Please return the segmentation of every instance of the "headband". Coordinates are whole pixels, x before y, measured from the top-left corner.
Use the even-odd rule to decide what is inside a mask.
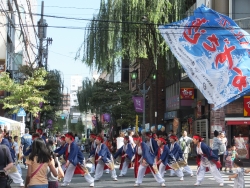
[[[133,137],[133,140],[142,142],[142,141],[141,137]]]
[[[201,141],[203,140],[203,138],[197,135],[193,136],[193,140],[194,139]]]
[[[41,136],[43,132],[43,130],[42,129],[37,129],[36,132],[38,132]]]
[[[178,140],[177,136],[173,135],[171,135],[170,138],[175,140],[176,142]]]
[[[152,137],[151,133],[146,133],[146,137],[147,136],[151,138]]]
[[[157,137],[157,133],[156,135],[154,132],[153,137]]]
[[[73,141],[75,140],[74,136],[70,134],[69,135],[68,133],[64,135],[66,136],[64,137],[69,138]]]
[[[157,140],[161,141],[163,144],[166,144],[166,140],[163,138],[158,138]]]
[[[94,139],[96,138],[96,135],[94,134],[90,134],[90,137]]]
[[[65,141],[65,136],[61,136],[60,140],[61,139],[63,141]]]
[[[124,137],[124,140],[129,141],[129,137]]]
[[[96,139],[100,140],[99,141],[103,142],[103,138],[99,136],[96,136],[95,140]]]

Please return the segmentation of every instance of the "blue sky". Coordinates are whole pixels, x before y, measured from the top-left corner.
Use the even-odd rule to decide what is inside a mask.
[[[51,70],[56,69],[62,72],[62,77],[64,77],[64,83],[70,90],[70,76],[75,75],[82,75],[83,77],[87,77],[92,78],[92,73],[89,68],[84,65],[80,60],[75,61],[74,58],[76,53],[78,49],[81,45],[84,40],[84,35],[85,31],[77,29],[60,29],[48,27],[47,32],[47,37],[53,38],[53,43],[49,47],[48,67],[50,71]],[[94,16],[92,15],[97,13],[100,6],[100,0],[44,0],[44,14],[49,15],[69,17],[90,19]],[[55,18],[45,17],[47,23],[51,26],[64,26],[85,27],[90,21],[86,21],[68,20]],[[37,0],[38,4],[37,11],[39,14],[41,11],[41,0]],[[40,17],[36,17],[37,21],[41,18]],[[58,8],[60,7],[67,7],[69,8]],[[77,7],[79,9],[73,8],[69,7]],[[67,89],[64,90],[67,92]]]

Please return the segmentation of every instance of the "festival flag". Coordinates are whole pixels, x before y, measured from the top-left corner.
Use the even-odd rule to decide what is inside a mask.
[[[169,46],[172,52],[178,60],[189,77],[204,96],[210,104],[214,104],[213,110],[216,110],[222,107],[244,95],[250,91],[250,86],[249,82],[250,74],[250,38],[249,34],[238,26],[233,20],[228,17],[202,5],[194,11],[194,15],[186,18],[180,21],[159,27],[160,32]]]
[[[143,112],[143,104],[144,106],[143,101],[143,97],[133,97],[134,107],[135,107],[135,111],[141,113]]]

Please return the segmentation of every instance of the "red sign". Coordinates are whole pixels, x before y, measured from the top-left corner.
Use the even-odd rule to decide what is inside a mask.
[[[244,103],[243,101],[244,107],[244,116],[250,116],[250,96],[244,96]]]
[[[193,100],[194,98],[194,88],[181,88],[180,91],[180,99],[188,99]]]

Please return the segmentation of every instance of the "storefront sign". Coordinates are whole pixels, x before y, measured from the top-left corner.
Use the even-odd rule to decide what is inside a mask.
[[[250,96],[244,96],[244,103],[243,101],[244,109],[244,116],[247,117],[245,116],[250,117]]]
[[[169,111],[171,112],[166,112],[164,115],[164,120],[175,119],[173,118],[177,117],[177,111]]]
[[[180,97],[181,101],[182,99],[186,99],[193,100],[194,98],[194,88],[181,88],[180,91]]]
[[[172,97],[171,97],[166,100],[166,109],[167,111],[179,109],[179,95],[177,95]]]

